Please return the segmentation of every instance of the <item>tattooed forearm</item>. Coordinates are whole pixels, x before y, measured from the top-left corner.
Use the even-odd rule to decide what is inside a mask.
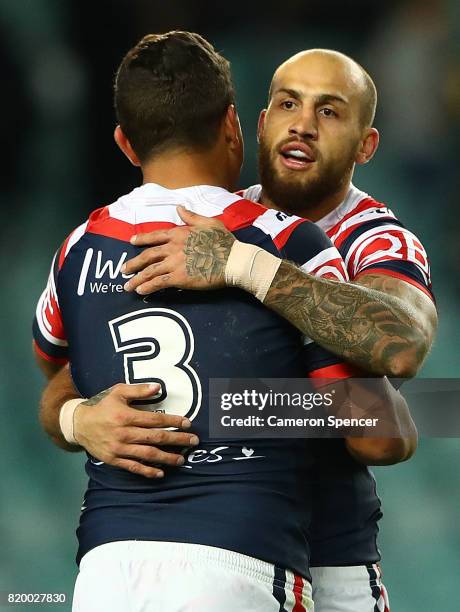
[[[189,277],[196,277],[204,279],[209,282],[219,281],[223,283],[225,268],[230,251],[235,238],[231,233],[223,230],[214,228],[215,229],[204,229],[192,231],[189,236],[184,247],[184,252],[186,256],[186,270]]]
[[[397,296],[350,283],[341,283],[318,278],[305,274],[293,265],[284,261],[280,267],[264,302],[269,307],[288,320],[306,335],[331,351],[365,370],[381,375],[409,376],[414,374],[413,369],[418,367],[429,349],[430,343],[417,319],[417,311]]]

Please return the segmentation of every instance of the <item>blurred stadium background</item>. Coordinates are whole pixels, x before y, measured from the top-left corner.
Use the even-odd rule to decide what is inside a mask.
[[[277,65],[293,53],[310,47],[328,47],[346,52],[366,66],[375,78],[381,96],[376,124],[382,135],[381,147],[371,164],[357,171],[354,183],[389,205],[422,240],[430,254],[440,316],[440,327],[435,346],[420,375],[427,377],[458,377],[460,373],[459,341],[460,274],[458,198],[458,144],[460,133],[460,3],[456,0],[368,1],[312,0],[212,3],[205,0],[164,2],[149,0],[100,0],[96,2],[45,0],[0,0],[0,63],[2,79],[0,102],[2,153],[2,224],[1,257],[5,265],[3,298],[0,309],[3,326],[0,360],[2,423],[0,434],[2,453],[0,524],[0,591],[71,592],[76,571],[73,559],[76,548],[74,532],[85,482],[82,455],[69,455],[53,447],[37,423],[37,403],[43,383],[30,355],[30,325],[36,301],[43,287],[53,253],[67,233],[86,218],[89,211],[111,201],[137,184],[140,176],[124,160],[112,140],[114,121],[111,97],[112,76],[123,54],[145,33],[181,29],[195,30],[205,36],[232,61],[246,143],[246,158],[241,186],[256,182],[256,123],[259,110],[264,106],[270,78]],[[422,439],[417,456],[408,464],[375,470],[385,510],[380,539],[384,572],[394,612],[457,612],[460,570],[460,439]]]

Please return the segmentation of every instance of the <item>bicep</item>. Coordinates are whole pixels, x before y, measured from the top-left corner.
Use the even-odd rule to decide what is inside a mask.
[[[355,284],[361,285],[399,299],[402,305],[406,305],[410,309],[413,316],[415,315],[420,326],[423,331],[427,344],[427,349],[429,350],[433,341],[437,326],[438,319],[435,305],[433,301],[430,297],[417,287],[404,280],[386,274],[378,273],[380,274],[369,272],[360,274],[354,281]]]

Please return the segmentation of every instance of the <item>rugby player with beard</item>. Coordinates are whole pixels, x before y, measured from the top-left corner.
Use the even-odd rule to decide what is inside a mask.
[[[349,57],[333,51],[316,49],[298,53],[276,69],[270,88],[268,109],[261,112],[258,129],[260,184],[245,190],[241,195],[273,208],[313,220],[327,233],[345,260],[351,283],[345,284],[308,277],[288,262],[282,263],[264,302],[324,347],[369,372],[399,377],[414,376],[431,347],[437,323],[426,252],[417,237],[400,223],[391,210],[354,186],[351,182],[355,165],[367,163],[378,148],[379,132],[373,127],[377,98],[376,86],[365,70]],[[318,444],[319,466],[313,525],[311,529],[313,593],[316,611],[355,612],[390,609],[377,564],[381,557],[376,544],[378,521],[382,516],[372,473],[348,454],[343,441],[334,440]],[[210,238],[218,223],[184,212],[183,220],[204,237],[198,249],[191,240],[177,241],[173,232],[159,232],[137,237],[137,245],[155,245],[127,264],[126,272],[139,272],[129,283],[128,289],[143,294],[168,286],[202,288],[217,287],[222,278],[208,280],[216,250]]]
[[[419,240],[407,230],[387,207],[356,188],[351,182],[355,164],[366,164],[377,150],[379,135],[373,124],[377,95],[371,78],[356,62],[339,53],[326,50],[312,50],[296,54],[276,70],[270,89],[268,109],[261,113],[258,130],[260,146],[259,166],[261,183],[244,191],[244,196],[281,211],[312,219],[327,233],[342,254],[352,283],[339,283],[307,275],[286,260],[282,262],[263,303],[287,319],[311,339],[370,373],[401,377],[413,377],[431,347],[437,323],[426,254]],[[381,511],[372,473],[352,456],[343,440],[318,443],[319,464],[311,538],[315,609],[320,612],[367,612],[390,609],[377,564],[381,557],[375,543]],[[222,249],[222,223],[181,209],[179,214],[189,227],[136,236],[136,246],[152,246],[125,265],[125,274],[136,273],[125,288],[145,295],[167,287],[210,289],[232,283],[225,275],[225,266],[233,248]],[[362,440],[371,464],[382,462],[382,450],[372,439]]]

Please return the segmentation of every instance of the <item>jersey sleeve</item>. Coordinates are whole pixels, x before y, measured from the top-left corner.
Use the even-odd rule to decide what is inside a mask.
[[[404,227],[399,222],[391,220],[382,220],[363,223],[356,228],[345,240],[339,248],[344,257],[349,275],[352,280],[357,280],[361,275],[371,273],[388,275],[405,281],[417,287],[431,298],[434,299],[432,290],[430,268],[427,254],[420,240],[410,231]]]
[[[61,310],[59,305],[58,288],[58,276],[66,258],[72,248],[84,235],[88,226],[88,220],[71,232],[57,252],[53,260],[46,287],[39,299],[33,324],[33,337],[35,350],[40,356],[49,361],[60,364],[65,364],[68,360],[68,344],[65,332]]]
[[[324,231],[312,222],[278,211],[271,210],[264,214],[262,221],[260,217],[254,225],[263,225],[265,231],[269,231],[272,239],[283,259],[289,260],[300,267],[306,273],[338,281],[347,281],[348,277],[345,265],[341,255]],[[340,379],[348,378],[359,375],[358,369],[344,361],[308,338],[304,337],[303,357],[306,375],[311,378]]]
[[[279,250],[282,257],[295,263],[306,273],[334,280],[344,281],[349,280],[344,262],[339,252],[325,233],[317,226],[308,220],[298,219],[277,236],[275,243]]]
[[[305,338],[304,344],[303,357],[306,369],[306,375],[310,378],[321,379],[319,378],[330,379],[343,379],[362,376],[360,369],[346,362],[340,357],[332,353],[315,342]]]
[[[57,279],[59,271],[59,263],[63,247],[61,247],[53,258],[51,268],[46,287],[39,299],[37,304],[35,316],[33,323],[33,330],[34,348],[39,355],[48,361],[60,364],[65,364],[68,360],[68,345],[65,333],[57,292]]]

